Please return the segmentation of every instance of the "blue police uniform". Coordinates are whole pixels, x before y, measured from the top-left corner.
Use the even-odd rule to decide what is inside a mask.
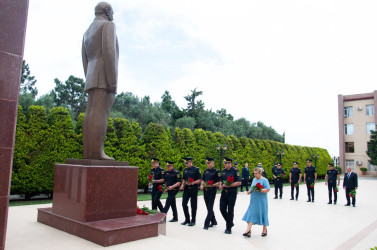
[[[203,192],[204,190],[204,198],[207,209],[207,216],[204,223],[204,228],[212,227],[213,225],[217,225],[217,223],[213,209],[214,203],[216,196],[217,191],[217,187],[204,187]],[[210,169],[207,168],[204,172],[203,175],[203,180],[206,184],[209,181],[213,181],[213,183],[216,183],[220,181],[220,177],[221,175],[219,171],[215,168],[214,167]]]
[[[327,180],[329,195],[329,203],[327,204],[332,204],[332,194],[334,191],[334,204],[338,203],[337,202],[337,192],[336,188],[337,186],[338,170],[334,169],[330,170],[327,170],[327,176],[328,176]]]
[[[152,188],[152,209],[157,209],[157,208],[161,211],[164,209],[160,200],[161,194],[162,196],[162,191],[160,191],[158,190],[158,186],[164,184],[162,183],[153,183]],[[151,175],[153,175],[153,180],[159,180],[164,179],[165,171],[159,166],[155,168],[152,168],[151,171]]]
[[[179,187],[177,187],[172,190],[168,190],[168,196],[166,200],[165,206],[163,209],[163,213],[167,213],[171,205],[173,214],[173,219],[170,221],[177,221],[178,219],[178,215],[176,205],[176,199],[175,197],[179,190]],[[172,171],[165,171],[165,179],[166,187],[172,186],[178,182],[181,182],[181,176],[179,171],[175,169],[170,170]]]
[[[285,175],[285,173],[283,169],[281,168],[277,168],[275,172],[276,174],[274,175],[278,177],[275,180],[275,199],[277,199],[278,197],[278,190],[279,192],[279,198],[281,199],[282,199],[283,189],[283,177],[279,176],[281,175]]]
[[[237,187],[223,187],[220,200],[220,210],[222,215],[226,222],[226,233],[231,233],[231,229],[233,226],[234,211],[234,207],[236,202],[237,194]],[[221,176],[221,180],[223,183],[229,178],[227,177],[232,177],[234,178],[234,182],[240,182],[241,180],[240,176],[239,171],[232,167],[228,170],[225,168],[222,172]]]
[[[299,186],[298,182],[300,177],[301,171],[301,169],[297,167],[295,168],[291,168],[290,173],[292,174],[291,177],[291,200],[295,199],[294,198],[294,189],[296,189],[296,197],[295,195],[296,200],[298,200],[299,192]]]
[[[314,190],[314,186],[312,187],[311,188],[311,184],[315,182],[315,179],[316,167],[312,166],[310,167],[306,167],[305,169],[305,173],[306,175],[305,180],[307,188],[308,202],[312,201],[313,203],[314,201],[314,194],[315,194]]]
[[[191,178],[195,181],[202,178],[201,177],[200,168],[193,166],[189,167],[186,167],[183,172],[183,179],[185,180],[186,184],[184,188],[184,190],[182,200],[182,205],[184,212],[185,217],[185,221],[181,224],[185,224],[189,223],[190,227],[194,225],[196,221],[197,204],[198,188],[198,184],[192,185],[187,185],[188,182],[189,184],[189,178]],[[188,202],[190,198],[192,216],[191,223],[190,222],[190,216],[188,208]]]

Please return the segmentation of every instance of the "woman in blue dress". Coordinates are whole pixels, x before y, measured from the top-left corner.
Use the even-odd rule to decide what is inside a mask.
[[[247,227],[246,232],[242,235],[250,238],[251,234],[251,228],[253,224],[259,225],[263,225],[263,228],[261,236],[267,236],[267,226],[269,225],[268,216],[268,203],[267,194],[270,190],[270,186],[268,180],[262,176],[264,169],[256,167],[254,170],[254,175],[255,177],[252,182],[250,190],[249,189],[248,194],[251,194],[249,206],[245,214],[242,219],[247,222]],[[260,190],[256,190],[256,186],[257,187],[261,185],[263,186]]]

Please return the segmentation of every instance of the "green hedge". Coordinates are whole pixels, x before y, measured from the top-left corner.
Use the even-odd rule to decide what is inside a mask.
[[[317,165],[318,178],[325,177],[328,162],[333,161],[325,148],[295,146],[267,140],[254,140],[249,138],[230,136],[225,136],[218,132],[214,133],[200,129],[193,130],[176,128],[173,132],[159,124],[150,123],[143,132],[139,124],[122,118],[109,119],[104,151],[110,156],[120,161],[129,161],[131,166],[139,166],[139,187],[145,189],[148,185],[147,176],[151,168],[150,159],[154,157],[160,158],[162,167],[164,161],[169,160],[176,162],[175,167],[182,172],[185,167],[181,158],[185,156],[194,156],[194,164],[203,171],[206,166],[204,157],[215,157],[217,169],[219,165],[219,154],[216,148],[217,144],[227,144],[226,156],[238,160],[241,166],[247,161],[251,171],[260,161],[265,168],[268,178],[272,179],[271,171],[274,162],[278,161],[276,154],[277,150],[286,152],[281,163],[288,174],[293,161],[298,161],[300,169],[304,170],[307,158],[311,158],[311,155],[320,155]],[[51,109],[48,115],[42,106],[31,106],[28,111],[29,116],[27,120],[19,106],[18,113],[12,175],[11,194],[24,194],[28,197],[40,193],[52,193],[53,189],[54,163],[64,163],[66,158],[82,158],[82,123],[84,114],[79,114],[78,121],[74,128],[68,110],[60,107]]]

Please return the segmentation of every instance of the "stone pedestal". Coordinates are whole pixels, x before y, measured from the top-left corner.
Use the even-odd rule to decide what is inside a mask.
[[[115,164],[124,166],[103,166],[109,165],[109,161],[94,161],[70,159],[66,162],[77,164],[55,164],[55,172],[53,202],[52,208],[42,209],[38,209],[38,221],[58,229],[104,246],[108,246],[145,238],[156,236],[159,234],[165,234],[165,214],[147,215],[136,215],[137,199],[137,190],[138,168],[127,166],[127,162]],[[100,165],[76,165],[80,163],[84,163],[99,164]]]

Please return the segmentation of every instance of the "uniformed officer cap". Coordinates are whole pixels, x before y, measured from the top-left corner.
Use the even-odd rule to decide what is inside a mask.
[[[333,164],[332,163],[328,163],[329,167],[333,167]]]
[[[279,164],[275,162],[274,165],[275,165]]]
[[[181,158],[184,159],[186,161],[192,161],[193,159],[193,157],[185,157]]]
[[[239,164],[237,160],[236,162],[235,160],[234,165],[238,165]]]
[[[293,164],[298,165],[298,162],[294,161]]]
[[[151,158],[151,162],[154,163],[155,162],[159,162],[159,159],[157,158]]]
[[[233,159],[226,157],[224,157],[224,163],[229,163],[233,162]]]
[[[172,161],[166,161],[166,166],[173,165],[175,163]]]
[[[311,159],[307,159],[307,162],[312,162],[312,160]]]
[[[215,160],[214,159],[213,157],[206,157],[207,162],[211,162]]]
[[[281,164],[279,163],[276,164],[279,166],[281,166]]]

